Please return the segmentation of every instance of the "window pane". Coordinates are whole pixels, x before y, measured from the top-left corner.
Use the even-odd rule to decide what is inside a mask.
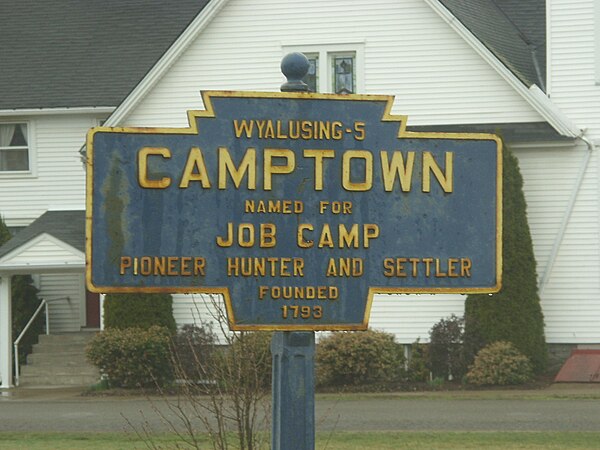
[[[0,150],[0,170],[5,171],[24,171],[29,170],[28,157],[28,153],[27,149],[20,149],[18,150]]]
[[[10,146],[17,126],[14,124],[0,124],[0,148]]]
[[[27,147],[27,124],[0,124],[0,148],[11,147]]]
[[[306,55],[309,62],[309,69],[307,75],[302,79],[308,86],[310,92],[318,92],[318,55]]]
[[[5,124],[0,124],[0,171],[25,171],[29,170],[29,155],[27,139],[27,123],[7,123]]]
[[[27,147],[27,124],[18,124],[15,128],[11,143],[9,144],[12,146]]]
[[[347,94],[354,93],[354,56],[337,56],[333,58],[333,66],[334,78],[333,82],[334,92],[338,94]]]

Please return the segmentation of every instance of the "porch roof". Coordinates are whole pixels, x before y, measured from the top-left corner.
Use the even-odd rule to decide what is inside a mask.
[[[85,264],[85,211],[81,210],[74,211],[49,211],[43,214],[27,227],[19,232],[10,240],[0,247],[0,271],[14,271],[18,269],[51,269],[82,268]]]

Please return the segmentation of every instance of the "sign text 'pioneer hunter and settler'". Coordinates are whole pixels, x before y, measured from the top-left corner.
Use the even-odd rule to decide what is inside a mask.
[[[87,230],[88,286],[96,292],[179,292],[223,294],[231,327],[235,329],[287,329],[291,330],[366,329],[374,293],[454,293],[495,292],[501,287],[501,141],[492,134],[415,133],[406,130],[406,117],[390,115],[393,97],[357,95],[344,96],[290,93],[204,92],[205,111],[188,111],[189,128],[93,128],[88,135],[88,207]]]

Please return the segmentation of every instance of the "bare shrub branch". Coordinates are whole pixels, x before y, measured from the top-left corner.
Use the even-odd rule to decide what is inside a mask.
[[[210,321],[203,321],[195,298],[194,324],[182,327],[173,339],[171,354],[171,362],[176,381],[176,395],[169,395],[159,387],[160,400],[167,405],[166,411],[153,403],[152,409],[178,438],[185,448],[200,448],[199,433],[208,434],[214,450],[227,450],[234,447],[243,450],[257,450],[268,447],[268,433],[270,417],[270,378],[271,374],[270,333],[231,332],[228,328],[228,323],[222,300],[216,296],[203,296],[204,306],[208,312]],[[152,440],[151,429],[135,430],[149,448],[160,448]],[[213,329],[212,324],[217,324],[217,333]]]

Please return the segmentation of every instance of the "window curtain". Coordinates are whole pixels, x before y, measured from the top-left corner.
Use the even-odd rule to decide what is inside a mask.
[[[0,124],[0,147],[9,147],[13,138],[16,127],[16,125],[12,124]]]

